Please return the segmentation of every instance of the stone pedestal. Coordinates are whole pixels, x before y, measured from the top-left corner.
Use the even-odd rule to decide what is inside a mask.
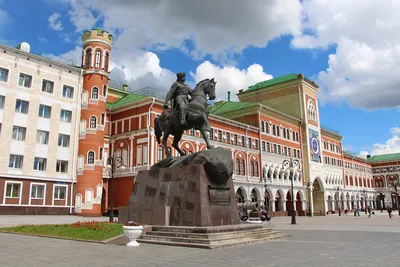
[[[152,166],[151,170],[138,172],[128,206],[119,208],[119,222],[123,223],[129,220],[133,220],[146,225],[185,226],[196,226],[201,227],[240,224],[238,211],[232,178],[233,164],[230,152],[223,149],[210,149],[179,158],[166,159]]]

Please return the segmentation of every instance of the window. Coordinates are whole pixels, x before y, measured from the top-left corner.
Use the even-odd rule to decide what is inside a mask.
[[[43,199],[44,193],[44,185],[32,184],[31,191],[31,198],[34,199]]]
[[[99,160],[102,160],[103,158],[103,149],[101,146],[99,149],[99,155],[98,153]]]
[[[313,101],[310,99],[309,98],[308,105],[308,119],[315,122],[316,120],[316,113]]]
[[[255,172],[254,170],[255,175],[253,175],[258,177],[259,176],[258,163],[259,162],[254,162],[254,168]]]
[[[163,158],[163,148],[162,146],[158,146],[157,153],[157,161],[161,161]]]
[[[270,144],[268,141],[266,144],[266,152],[270,153]]]
[[[49,134],[49,132],[47,131],[37,130],[37,137],[36,142],[39,144],[48,144]]]
[[[91,63],[92,49],[91,51],[90,49],[86,51],[86,54],[85,67],[88,68],[90,67]]]
[[[252,148],[252,142],[251,138],[248,138],[248,143],[247,147],[250,148]]]
[[[218,137],[217,141],[220,142],[222,142],[222,131],[220,130],[218,130]]]
[[[228,132],[226,132],[226,143],[229,144],[230,144],[230,133]]]
[[[270,134],[269,133],[269,126],[268,122],[265,122],[265,127],[266,133]]]
[[[235,172],[236,175],[240,175],[240,160],[238,159],[236,159]]]
[[[70,86],[64,85],[63,87],[62,96],[66,98],[71,98],[71,99],[73,98],[74,88]]]
[[[72,117],[72,111],[61,109],[60,117],[60,121],[63,122],[67,123],[71,123]]]
[[[255,149],[258,150],[259,149],[258,140],[255,140]]]
[[[39,107],[39,112],[38,116],[44,118],[50,118],[51,116],[51,106],[42,105],[42,103]]]
[[[108,72],[109,57],[109,55],[107,51],[105,54],[104,70],[104,71]]]
[[[0,134],[1,136],[2,124],[2,123],[0,123]]]
[[[280,156],[281,154],[281,147],[279,144],[277,147],[277,152]]]
[[[277,146],[275,143],[273,146],[273,153],[275,153],[276,155],[277,151]]]
[[[87,164],[94,164],[94,161],[95,155],[93,151],[89,151],[91,152],[88,152]]]
[[[95,116],[92,116],[90,119],[90,123],[89,127],[93,129],[97,128],[96,127],[96,120],[97,120]]]
[[[22,100],[18,99],[17,98],[16,103],[15,112],[20,113],[27,114],[29,109],[29,102],[27,101]]]
[[[6,192],[6,197],[9,198],[18,198],[20,197],[21,185],[20,183],[7,183]]]
[[[68,169],[68,161],[58,160],[57,161],[56,168],[56,172],[59,173],[67,173]]]
[[[241,161],[240,168],[241,175],[245,175],[245,166],[243,158]]]
[[[101,51],[97,50],[96,52],[95,63],[95,68],[100,68],[101,60]]]
[[[19,86],[25,87],[27,88],[31,88],[32,80],[32,76],[27,74],[21,73],[20,72],[19,81]]]
[[[83,135],[86,133],[86,121],[82,120],[80,123],[80,134]]]
[[[26,129],[25,127],[15,126],[14,125],[13,130],[12,139],[15,140],[20,141],[24,141],[26,136]]]
[[[91,202],[92,200],[93,195],[93,191],[91,189],[87,189],[85,193],[85,202]]]
[[[23,165],[23,157],[22,155],[18,155],[10,154],[9,161],[9,168],[22,169]]]
[[[276,136],[276,129],[275,125],[272,125],[273,135]]]
[[[53,194],[54,200],[65,200],[66,198],[66,187],[56,186],[54,188],[54,196]]]
[[[254,165],[253,161],[250,161],[250,168],[251,176],[254,176],[255,172],[254,174]]]
[[[33,165],[34,170],[39,171],[46,171],[47,160],[48,159],[44,158],[35,157],[34,160],[34,167]]]
[[[280,127],[278,126],[276,126],[276,136],[280,137]]]
[[[0,95],[0,109],[4,109],[5,97],[5,96]]]
[[[105,115],[103,112],[101,115],[101,119],[100,124],[103,125],[105,124]]]
[[[245,137],[243,136],[242,135],[241,140],[242,146],[245,147],[246,146],[245,141]]]
[[[7,82],[8,80],[8,78],[9,70],[2,68],[0,68],[0,81]]]
[[[237,134],[234,134],[234,145],[238,145],[238,138]]]
[[[58,146],[63,147],[69,147],[70,143],[70,135],[60,134],[59,135],[58,142]]]
[[[44,92],[52,94],[54,89],[54,82],[46,80],[43,80],[42,83],[42,92]]]
[[[95,86],[92,90],[92,99],[98,99],[98,88],[96,87]]]
[[[102,95],[105,96],[106,96],[107,88],[106,84],[105,86],[104,84],[103,86],[102,89],[103,87],[102,91]]]
[[[283,128],[283,138],[287,139],[286,138],[286,130],[287,129]]]
[[[265,125],[264,121],[261,121],[261,132],[265,132]]]
[[[147,164],[148,162],[148,147],[149,146],[145,145],[143,147],[143,164]],[[186,153],[184,154],[187,155],[186,151],[182,150]]]
[[[265,141],[262,141],[262,151],[266,151],[266,146]]]
[[[284,147],[284,155],[287,156],[287,147]]]
[[[289,129],[286,129],[286,138],[289,139],[290,139],[290,134]]]

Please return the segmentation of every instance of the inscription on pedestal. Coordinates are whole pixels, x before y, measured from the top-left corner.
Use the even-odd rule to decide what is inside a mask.
[[[209,201],[211,205],[228,205],[231,203],[230,188],[228,187],[212,187],[210,185],[208,190],[209,192]]]

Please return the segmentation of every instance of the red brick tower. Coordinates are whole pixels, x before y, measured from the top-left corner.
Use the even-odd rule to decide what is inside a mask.
[[[80,137],[78,153],[78,160],[77,181],[75,193],[75,213],[78,214],[92,216],[100,216],[104,210],[102,198],[105,194],[103,188],[104,145],[104,140],[106,120],[106,101],[108,85],[108,78],[110,62],[110,53],[113,39],[111,34],[98,28],[91,31],[85,31],[82,37],[83,44],[82,61],[82,66],[84,69],[84,75],[82,95],[82,105],[80,127]]]

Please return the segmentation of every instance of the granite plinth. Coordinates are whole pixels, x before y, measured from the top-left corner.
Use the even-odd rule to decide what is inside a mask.
[[[128,206],[119,208],[119,222],[124,223],[130,220],[137,221],[142,224],[155,225],[180,226],[210,226],[231,225],[240,224],[234,189],[233,182],[231,177],[225,178],[225,183],[221,184],[221,179],[213,179],[213,174],[210,170],[210,161],[206,162],[194,162],[190,160],[184,159],[185,164],[174,164],[166,166],[161,164],[153,166],[149,171],[141,171],[138,173]],[[219,149],[214,149],[216,154],[220,155],[224,158],[231,156],[229,152],[225,150],[227,154]],[[230,165],[225,173],[229,173]]]

